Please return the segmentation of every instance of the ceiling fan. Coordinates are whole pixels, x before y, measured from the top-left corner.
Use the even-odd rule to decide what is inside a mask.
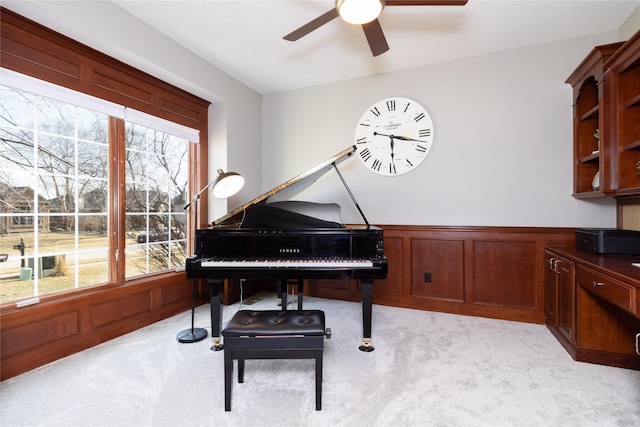
[[[434,6],[438,5],[449,6],[462,6],[466,4],[468,0],[347,0],[336,0],[336,7],[311,21],[283,37],[287,41],[295,41],[310,33],[339,16],[347,22],[361,25],[363,29],[372,53],[374,57],[386,52],[389,48],[387,42],[379,22],[377,18],[380,14],[385,6],[421,6]]]

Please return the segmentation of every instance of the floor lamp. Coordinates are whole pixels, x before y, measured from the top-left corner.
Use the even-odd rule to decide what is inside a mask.
[[[202,193],[212,186],[212,194],[218,198],[227,198],[237,193],[244,186],[244,178],[236,172],[228,172],[224,173],[222,169],[217,169],[218,176],[204,187],[198,193],[183,209],[187,210],[194,204],[194,231],[193,235],[194,241],[194,255],[197,249],[195,245],[195,237],[198,224],[198,202]],[[196,279],[192,279],[192,299],[191,322],[191,328],[179,332],[176,337],[179,343],[192,343],[200,341],[207,337],[208,333],[206,329],[202,328],[195,328]]]

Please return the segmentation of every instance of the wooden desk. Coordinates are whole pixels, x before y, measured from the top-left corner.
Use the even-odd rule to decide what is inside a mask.
[[[638,351],[640,336],[640,267],[632,266],[633,262],[640,263],[640,257],[616,256],[603,256],[571,247],[547,247],[545,251],[547,266],[545,277],[545,317],[548,328],[575,360],[579,361],[640,370],[640,355]]]

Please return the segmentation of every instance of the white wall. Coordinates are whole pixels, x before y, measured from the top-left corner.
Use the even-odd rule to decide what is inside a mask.
[[[640,5],[625,21],[621,26],[619,30],[620,40],[627,40],[638,31],[640,30]]]
[[[267,95],[263,95],[263,191],[267,190],[352,145],[356,123],[371,104],[390,96],[402,96],[414,99],[427,108],[434,122],[435,134],[434,143],[428,158],[415,170],[399,177],[383,177],[370,172],[356,158],[347,160],[340,169],[370,222],[378,224],[615,227],[615,204],[613,200],[577,200],[572,197],[572,130],[571,87],[563,82],[595,45],[618,41],[618,32],[612,32],[569,40],[342,82]],[[329,201],[335,197],[328,188],[335,183],[345,222],[362,222],[338,182],[329,183],[331,177],[317,183],[298,198],[316,201]]]

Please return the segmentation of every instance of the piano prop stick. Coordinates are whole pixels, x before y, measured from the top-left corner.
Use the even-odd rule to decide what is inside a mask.
[[[214,196],[221,198],[230,196],[238,192],[242,187],[244,183],[244,179],[238,174],[234,172],[229,172],[225,173],[220,169],[218,169],[218,176],[204,187],[197,194],[183,209],[188,210],[194,204],[194,237],[197,230],[198,222],[198,202],[202,193],[211,187]],[[195,328],[196,279],[192,278],[192,297],[191,320],[191,328],[180,331],[175,338],[181,343],[191,343],[198,342],[206,338],[208,334],[206,329],[202,328]],[[197,247],[197,241],[194,245],[194,251]]]
[[[375,279],[383,279],[387,277],[388,264],[383,245],[383,230],[369,224],[337,167],[338,162],[351,156],[356,148],[352,146],[321,164],[253,200],[212,223],[213,228],[197,229],[194,256],[186,259],[186,274],[189,279],[207,279],[210,287],[210,297],[213,350],[220,350],[224,347],[221,339],[222,295],[224,279],[277,279],[281,284],[292,280],[302,284],[304,279],[329,279],[360,280],[362,292],[363,339],[360,350],[367,352],[375,350],[371,344],[373,285]],[[329,170],[335,170],[364,221],[364,225],[345,226],[340,218],[340,206],[335,203],[318,203],[296,200],[274,201],[271,196],[292,193],[293,184],[315,181]]]

